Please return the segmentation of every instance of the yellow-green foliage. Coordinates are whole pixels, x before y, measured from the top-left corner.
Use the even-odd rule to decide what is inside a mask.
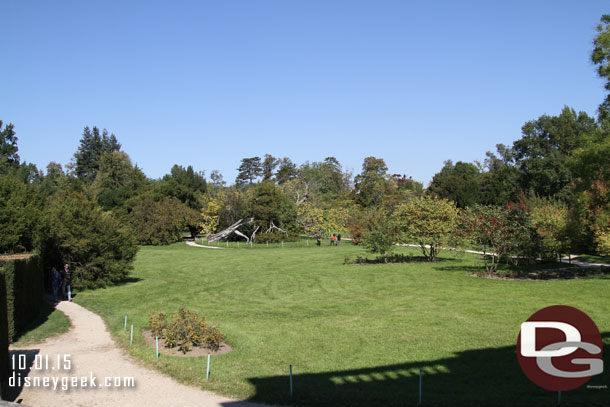
[[[595,242],[597,246],[597,250],[600,256],[610,256],[610,231],[599,231],[595,237]]]
[[[212,350],[217,350],[225,337],[217,328],[208,325],[204,316],[200,318],[197,312],[188,310],[184,307],[180,307],[179,311],[171,316],[170,320],[166,322],[166,314],[163,312],[152,312],[150,319],[151,327],[156,336],[163,337],[166,341],[166,346],[171,348],[178,347],[181,352],[186,353],[191,350],[193,346],[203,346]]]
[[[434,197],[423,196],[409,200],[399,205],[396,209],[394,216],[397,227],[397,232],[396,241],[404,243],[418,243],[422,249],[424,256],[431,261],[435,260],[441,245],[453,237],[456,229],[457,213],[456,204],[445,199],[441,199]]]
[[[344,208],[333,208],[326,210],[319,208],[308,202],[306,202],[298,206],[298,214],[297,221],[301,229],[308,235],[314,235],[318,233],[329,236],[334,233],[345,233],[347,230],[347,226],[349,215],[348,210]]]
[[[206,235],[208,234],[215,233],[218,227],[219,219],[219,214],[222,207],[220,202],[216,199],[206,195],[204,197],[204,201],[201,214],[201,224],[200,222],[201,233]]]
[[[530,207],[530,214],[532,223],[540,239],[540,244],[543,258],[554,258],[558,256],[569,248],[568,225],[569,227],[569,210],[565,204],[548,199],[538,198],[532,198],[527,203]]]
[[[153,334],[156,336],[162,336],[162,330],[165,325],[166,321],[166,312],[158,312],[154,311],[156,312],[152,312],[149,320]]]

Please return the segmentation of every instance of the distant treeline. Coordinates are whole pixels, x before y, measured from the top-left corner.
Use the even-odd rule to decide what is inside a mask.
[[[14,125],[0,126],[0,253],[40,252],[45,269],[69,261],[75,271],[74,286],[97,286],[120,281],[129,272],[139,244],[159,245],[177,241],[186,232],[192,236],[217,232],[241,219],[252,217],[256,220],[239,230],[246,235],[270,233],[280,240],[283,234],[350,234],[357,242],[383,218],[392,217],[397,208],[416,197],[437,197],[453,202],[457,208],[506,207],[527,207],[526,202],[540,202],[570,219],[568,249],[610,255],[610,58],[610,16],[604,15],[599,26],[591,58],[608,92],[595,117],[566,107],[556,116],[544,115],[523,125],[521,138],[511,146],[497,145],[497,151],[474,163],[446,161],[428,187],[397,171],[390,171],[382,158],[366,157],[360,172],[354,176],[333,157],[297,165],[289,157],[248,157],[242,159],[235,182],[229,186],[218,171],[211,171],[209,182],[202,171],[176,165],[161,179],[150,179],[129,159],[115,135],[94,127],[85,127],[72,161],[64,167],[52,160],[44,171],[20,159]]]

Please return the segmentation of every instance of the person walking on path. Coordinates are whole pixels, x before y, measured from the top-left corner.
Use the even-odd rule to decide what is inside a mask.
[[[330,246],[334,246],[335,244],[336,238],[335,234],[332,234],[330,241]]]
[[[336,245],[339,246],[341,241],[341,235],[340,232],[337,236],[337,238]]]
[[[56,303],[57,301],[57,294],[58,290],[61,285],[62,281],[61,275],[60,274],[55,267],[52,267],[51,274],[51,284],[53,296],[53,302]]]
[[[316,245],[319,246],[321,245],[321,238],[320,234],[317,234],[316,237]]]
[[[64,269],[62,273],[62,293],[63,299],[67,299],[68,301],[72,301],[71,292],[71,271],[69,270],[69,266],[67,263],[64,265]]]

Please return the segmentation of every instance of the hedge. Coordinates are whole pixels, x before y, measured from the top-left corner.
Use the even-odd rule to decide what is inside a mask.
[[[9,363],[8,350],[9,346],[7,312],[6,289],[4,270],[0,267],[0,380],[3,384],[6,378],[7,380]],[[0,389],[1,391],[5,389]]]
[[[16,338],[20,330],[26,326],[28,322],[35,318],[41,310],[43,303],[44,280],[43,273],[40,263],[40,259],[38,255],[23,255],[19,256],[12,256],[0,257],[0,269],[3,273],[6,287],[5,293],[6,297],[6,307],[8,338],[9,343],[12,343]]]

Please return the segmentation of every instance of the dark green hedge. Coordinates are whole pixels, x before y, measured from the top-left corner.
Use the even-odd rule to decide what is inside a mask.
[[[25,258],[21,258],[5,260],[0,258],[0,268],[3,271],[6,288],[5,292],[6,298],[6,307],[8,339],[11,344],[16,338],[21,329],[25,327],[27,323],[36,317],[41,310],[43,302],[44,279],[39,257],[38,255],[31,255]]]
[[[6,288],[4,271],[0,267],[0,381],[4,382],[8,375],[9,360],[8,355],[9,340],[8,336],[8,332],[6,292]]]

